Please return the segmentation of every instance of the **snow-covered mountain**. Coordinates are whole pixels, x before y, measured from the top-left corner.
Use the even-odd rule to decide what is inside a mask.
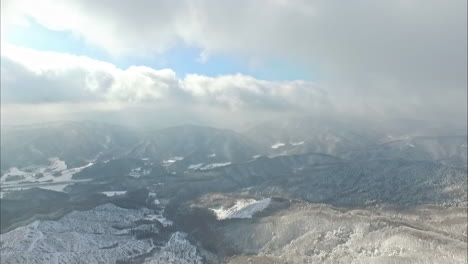
[[[466,209],[441,210],[436,208],[422,207],[406,211],[380,210],[375,211],[335,208],[329,206],[295,201],[273,201],[268,211],[251,219],[236,219],[210,222],[203,231],[212,235],[207,237],[197,233],[201,240],[206,244],[214,247],[213,251],[224,257],[225,263],[233,264],[242,263],[435,263],[466,263]]]
[[[253,156],[258,154],[256,143],[239,134],[232,131],[199,126],[187,125],[183,126],[173,127],[150,132],[141,139],[141,141],[128,152],[128,156],[142,158],[148,158],[153,160],[180,161],[192,163],[209,162],[215,163],[218,162],[225,162],[229,161],[236,162],[249,160]]]
[[[466,263],[467,155],[467,137],[456,133],[421,135],[416,127],[385,130],[386,126],[369,128],[365,122],[341,122],[314,117],[293,119],[260,124],[243,134],[228,130],[188,125],[155,130],[137,131],[122,127],[91,122],[69,122],[32,126],[2,128],[2,174],[0,178],[1,256],[3,263],[214,263]]]
[[[357,160],[391,159],[403,159],[425,161],[432,161],[441,163],[449,166],[462,167],[467,167],[467,150],[468,148],[466,136],[441,136],[439,137],[413,137],[399,140],[391,141],[387,143],[377,145],[362,149],[342,152],[337,155],[348,159]]]
[[[283,156],[272,158],[260,158],[245,164],[235,164],[211,170],[194,173],[195,177],[204,179],[209,178],[216,182],[220,189],[223,183],[227,186],[249,187],[249,193],[264,196],[278,196],[343,206],[362,206],[380,204],[389,204],[401,206],[410,206],[422,204],[455,204],[462,203],[467,200],[466,169],[450,167],[436,163],[423,161],[395,160],[348,161],[321,154],[306,154],[291,156]],[[209,187],[209,181],[205,181],[205,186]],[[222,182],[217,181],[222,178]]]
[[[189,125],[173,127],[158,130],[138,131],[119,126],[94,122],[62,122],[40,125],[8,127],[2,128],[1,156],[2,174],[12,167],[24,168],[29,166],[48,165],[51,158],[57,158],[66,162],[69,167],[79,167],[96,160],[109,160],[117,158],[133,158],[170,163],[179,163],[176,167],[185,169],[192,165],[202,164],[201,168],[214,164],[246,162],[259,155],[293,155],[313,152],[340,156],[345,158],[367,160],[379,158],[392,159],[392,158],[417,160],[438,161],[451,166],[466,166],[466,134],[448,134],[444,136],[430,137],[423,135],[416,136],[404,135],[392,136],[381,129],[364,127],[362,122],[341,122],[314,117],[315,118],[298,118],[259,124],[242,134],[229,130]]]
[[[88,211],[75,211],[68,214],[59,220],[37,221],[9,232],[2,235],[2,242],[0,248],[2,262],[8,263],[109,263],[128,262],[139,258],[146,259],[144,263],[202,263],[195,246],[185,239],[185,235],[179,232],[173,233],[166,242],[162,236],[163,229],[157,220],[150,216],[155,213],[148,209],[127,209],[118,207],[112,204],[105,204]],[[156,252],[155,257],[151,257],[151,252]]]
[[[85,121],[87,122],[62,122],[39,125],[8,127],[2,129],[1,146],[1,157],[2,171],[11,167],[25,167],[33,165],[47,165],[50,158],[56,157],[64,161],[70,166],[82,166],[99,157],[107,155],[113,156],[127,149],[136,143],[138,137],[135,132],[127,128],[114,125]]]
[[[310,152],[316,152],[330,154],[334,154],[346,150],[360,149],[377,143],[381,136],[379,131],[374,129],[364,128],[358,123],[349,122],[345,122],[319,117],[302,117],[283,120],[274,120],[256,125],[246,131],[246,135],[262,145],[266,152],[273,154],[280,154],[284,155],[299,154]]]

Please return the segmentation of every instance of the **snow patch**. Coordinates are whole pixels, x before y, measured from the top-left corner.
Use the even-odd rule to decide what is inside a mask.
[[[231,164],[231,162],[227,162],[223,163],[218,163],[208,164],[205,166],[199,169],[204,170],[212,169],[214,168],[227,166]]]
[[[65,187],[66,187],[71,184],[56,184],[54,185],[50,185],[42,186],[39,188],[43,189],[55,191],[60,192],[64,192]]]
[[[14,168],[11,168],[5,173],[1,179],[3,183],[4,182],[6,178],[7,180],[9,176],[20,176],[29,177],[32,173],[24,171],[21,170],[16,167],[12,167]]]
[[[50,165],[46,167],[38,167],[30,169],[20,169],[16,167],[11,168],[0,178],[0,182],[3,188],[11,190],[21,187],[22,189],[26,189],[34,187],[39,187],[45,189],[64,191],[65,186],[82,180],[73,180],[72,176],[83,169],[92,165],[94,163],[90,163],[84,166],[75,168],[68,168],[65,162],[57,158],[49,158]],[[60,185],[57,183],[63,183]]]
[[[148,195],[148,199],[150,200],[152,199],[153,201],[151,202],[155,205],[160,205],[160,201],[157,198],[157,197],[156,193],[152,192],[151,191]]]
[[[190,170],[194,170],[198,169],[204,165],[203,163],[198,163],[200,164],[193,164],[188,166],[189,171]]]
[[[210,208],[216,215],[218,220],[221,220],[235,218],[251,218],[255,212],[263,211],[266,207],[267,208],[271,201],[270,197],[262,200],[247,199],[237,200],[235,205],[229,208],[225,208],[221,207],[222,208],[214,209]]]
[[[285,146],[285,143],[279,142],[274,144],[270,147],[273,149],[275,149]]]
[[[293,146],[297,146],[302,145],[306,142],[303,141],[299,141],[301,142],[291,142],[289,143]]]
[[[118,196],[126,194],[127,191],[108,191],[104,192],[100,192],[103,194],[107,196],[108,197]]]
[[[50,158],[49,160],[51,163],[48,168],[51,172],[59,172],[67,169],[67,167],[66,163],[58,158]]]
[[[215,163],[207,164],[201,163],[197,164],[193,164],[188,167],[189,170],[205,170],[214,169],[214,168],[227,166],[231,164],[231,162],[227,162],[223,163]]]
[[[177,157],[173,157],[167,160],[163,160],[163,165],[167,166],[178,161],[182,161],[184,158],[185,157],[175,156]]]

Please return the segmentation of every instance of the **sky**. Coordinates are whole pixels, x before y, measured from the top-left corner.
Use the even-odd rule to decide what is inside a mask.
[[[345,1],[331,0],[260,0],[256,1],[160,0],[110,1],[72,0],[1,0],[1,83],[2,123],[28,122],[36,120],[61,119],[86,113],[119,113],[124,117],[141,115],[141,109],[156,116],[181,116],[191,120],[228,117],[242,120],[260,116],[276,116],[284,114],[350,114],[370,118],[412,118],[466,122],[467,94],[467,0],[398,0],[390,1],[356,0]]]

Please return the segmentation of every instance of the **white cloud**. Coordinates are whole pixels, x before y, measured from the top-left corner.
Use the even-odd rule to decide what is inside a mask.
[[[109,63],[95,60],[85,57],[52,52],[41,52],[9,45],[2,45],[2,102],[7,104],[36,103],[74,103],[105,102],[182,104],[186,103],[207,106],[214,106],[234,110],[247,109],[274,110],[295,109],[303,111],[309,111],[328,104],[327,95],[313,83],[301,81],[277,82],[258,80],[252,77],[239,74],[220,76],[216,78],[191,74],[182,79],[178,78],[173,70],[169,69],[157,70],[142,66],[132,66],[124,70],[120,69]]]
[[[275,82],[272,81],[258,80],[252,77],[240,74],[220,76],[215,78],[193,74],[187,76],[184,80],[184,89],[193,96],[196,101],[211,105],[223,105],[233,109],[237,109],[241,108],[272,109],[288,110],[293,108],[305,110],[309,111],[321,108],[330,108],[327,96],[317,85],[309,82],[301,81]]]

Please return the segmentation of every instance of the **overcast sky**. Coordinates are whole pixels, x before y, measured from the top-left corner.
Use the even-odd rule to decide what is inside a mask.
[[[262,0],[249,1],[167,0],[101,1],[1,0],[2,49],[1,54],[2,122],[32,117],[86,110],[106,111],[123,111],[140,106],[155,111],[176,111],[189,108],[234,113],[238,116],[262,113],[354,113],[360,116],[426,118],[436,119],[461,118],[466,122],[467,95],[467,0],[461,0],[351,0],[347,1],[329,0],[320,1]]]

